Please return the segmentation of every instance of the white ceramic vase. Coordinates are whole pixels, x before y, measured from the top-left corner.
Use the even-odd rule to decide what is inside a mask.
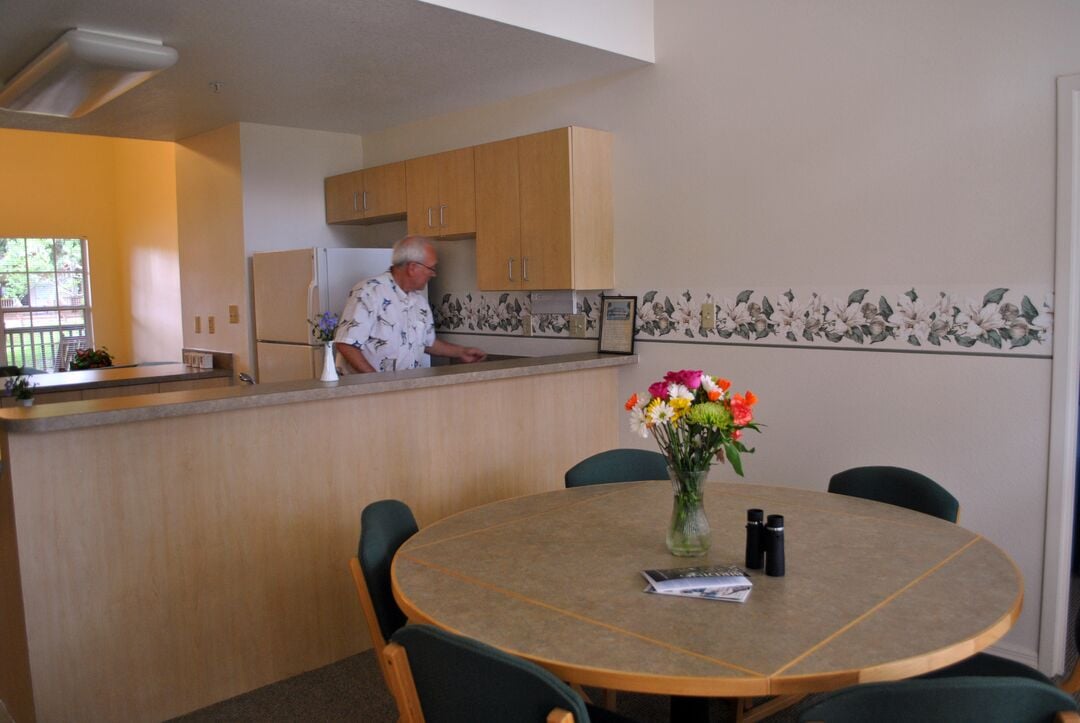
[[[323,382],[337,382],[339,379],[335,364],[333,342],[327,342],[325,345],[323,370],[320,379]]]

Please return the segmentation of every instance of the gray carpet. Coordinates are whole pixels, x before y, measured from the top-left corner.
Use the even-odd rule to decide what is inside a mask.
[[[334,664],[293,677],[175,719],[184,723],[267,721],[362,721],[366,723],[394,723],[397,718],[394,702],[386,688],[373,653],[367,651]],[[641,723],[669,723],[669,702],[667,697],[622,693],[617,696],[619,712]],[[1080,577],[1073,576],[1070,603],[1070,625],[1066,669],[1071,670],[1078,658],[1073,628],[1080,605]],[[733,709],[727,701],[714,699],[711,703],[710,716],[712,723],[723,723],[734,720]],[[812,696],[801,703],[766,719],[770,723],[795,723],[801,708],[814,701]]]

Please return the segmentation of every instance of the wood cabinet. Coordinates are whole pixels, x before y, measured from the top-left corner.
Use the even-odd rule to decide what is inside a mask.
[[[406,212],[406,171],[404,162],[398,162],[325,178],[324,185],[327,224],[359,224],[403,218]]]
[[[474,235],[476,229],[473,147],[417,158],[406,161],[406,184],[408,233],[441,238],[451,238]]]
[[[476,185],[476,256],[478,287],[482,290],[605,289],[613,287],[613,215],[611,185],[612,136],[607,132],[572,126],[475,147]]]

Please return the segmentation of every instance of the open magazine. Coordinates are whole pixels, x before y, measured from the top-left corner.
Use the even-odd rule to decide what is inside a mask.
[[[752,587],[752,583],[746,573],[738,566],[697,566],[680,568],[643,570],[642,575],[649,582],[644,592],[736,602],[744,602],[749,596]]]

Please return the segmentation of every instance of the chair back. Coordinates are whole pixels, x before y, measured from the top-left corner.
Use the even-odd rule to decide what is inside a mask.
[[[410,508],[403,502],[396,500],[381,500],[368,505],[362,510],[358,555],[349,562],[373,646],[385,679],[392,692],[393,688],[382,654],[390,635],[406,624],[406,617],[393,598],[390,571],[393,556],[403,543],[419,530]]]
[[[54,363],[54,372],[59,372],[68,371],[70,363],[74,357],[76,351],[89,348],[89,341],[87,337],[83,336],[67,336],[60,339]]]
[[[956,677],[933,679],[914,679],[895,682],[857,685],[832,693],[805,709],[799,717],[800,723],[861,723],[868,720],[877,723],[959,723],[965,721],[978,721],[982,723],[1052,723],[1060,712],[1077,713],[1077,704],[1069,695],[1052,686],[1025,678],[1003,677]]]
[[[932,515],[956,524],[959,514],[959,501],[943,487],[931,479],[917,472],[903,468],[890,466],[865,466],[846,470],[831,477],[828,487],[829,492],[878,501]]]
[[[576,464],[565,473],[565,487],[570,488],[605,483],[667,479],[667,462],[663,455],[654,451],[626,448],[620,448],[606,451],[593,455]]]
[[[404,723],[485,723],[562,721],[588,723],[589,717],[584,702],[568,685],[540,666],[508,654],[474,640],[425,625],[409,625],[395,632],[385,653],[396,686],[406,698],[398,703]]]

